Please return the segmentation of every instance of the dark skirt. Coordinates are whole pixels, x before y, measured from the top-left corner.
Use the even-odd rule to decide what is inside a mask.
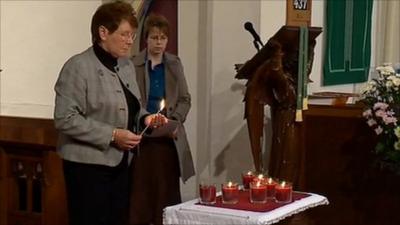
[[[130,209],[129,216],[131,225],[136,224],[162,224],[163,213],[163,209],[167,206],[173,205],[181,203],[180,188],[180,184],[179,180],[180,174],[178,155],[172,138],[143,138],[139,147],[138,155],[133,159],[132,168],[132,181],[131,186]]]
[[[127,224],[128,214],[128,201],[127,196],[129,196],[129,180],[128,155],[124,153],[124,157],[119,165],[115,167],[110,167],[106,166],[80,163],[64,160],[63,163],[67,194],[69,217],[69,224],[74,225],[100,225],[104,224],[123,225]]]

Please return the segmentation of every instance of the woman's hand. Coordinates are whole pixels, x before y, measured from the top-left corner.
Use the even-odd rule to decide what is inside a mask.
[[[157,114],[153,114],[146,116],[146,117],[144,121],[145,125],[150,127],[153,128],[157,128],[164,125],[164,124],[168,123],[168,119],[162,114],[158,113]]]
[[[114,142],[117,146],[119,149],[123,150],[128,151],[132,149],[137,145],[139,144],[142,137],[139,135],[137,135],[128,130],[122,129],[116,129],[114,133]]]

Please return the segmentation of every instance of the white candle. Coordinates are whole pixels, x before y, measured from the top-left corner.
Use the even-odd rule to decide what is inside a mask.
[[[165,106],[165,102],[163,98],[160,103],[160,107],[157,113],[155,114],[158,114],[162,111]],[[143,130],[140,134],[141,137],[149,127],[151,123],[151,121]]]

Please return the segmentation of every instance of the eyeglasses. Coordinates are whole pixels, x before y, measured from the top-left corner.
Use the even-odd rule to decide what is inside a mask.
[[[168,37],[164,35],[152,35],[148,37],[154,41],[163,41],[167,40]]]
[[[130,40],[134,41],[135,40],[137,36],[136,33],[124,32],[122,33],[116,33],[125,41]]]

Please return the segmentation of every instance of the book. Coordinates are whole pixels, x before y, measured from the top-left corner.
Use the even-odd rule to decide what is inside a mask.
[[[308,96],[308,104],[313,105],[336,105],[336,106],[340,105],[344,105],[353,103],[354,98],[360,97],[359,96],[359,94],[351,93],[335,92],[331,92],[328,91],[324,92],[315,92],[312,94]]]

